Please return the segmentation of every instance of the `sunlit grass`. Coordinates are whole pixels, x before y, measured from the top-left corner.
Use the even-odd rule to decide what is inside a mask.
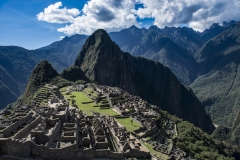
[[[60,90],[60,91],[65,97],[68,101],[70,105],[73,105],[71,101],[72,101],[72,99],[76,101],[75,103],[79,109],[86,113],[88,115],[92,115],[92,113],[91,111],[97,112],[104,115],[105,115],[115,116],[120,115],[111,108],[100,108],[99,105],[102,104],[101,101],[97,104],[94,102],[91,101],[93,101],[92,99],[88,97],[88,95],[82,92],[71,92],[71,94],[70,95],[66,95],[66,87],[61,89]],[[134,121],[133,122],[132,124],[131,119],[132,118],[116,118],[117,121],[129,131],[133,131],[138,129],[142,126],[140,124]],[[89,92],[91,92],[91,90],[89,89],[83,89],[86,90]],[[92,103],[83,103],[85,102],[90,102]],[[103,102],[107,100],[105,99],[104,99]]]
[[[138,129],[142,126],[138,123],[134,121],[132,122],[131,123],[131,118],[116,118],[117,121],[125,127],[127,127],[125,128],[129,131],[133,131]]]

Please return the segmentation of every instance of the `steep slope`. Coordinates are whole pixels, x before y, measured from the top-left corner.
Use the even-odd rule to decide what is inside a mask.
[[[214,138],[219,140],[228,142],[235,145],[236,146],[240,147],[240,122],[239,124],[240,120],[240,109],[237,113],[237,114],[233,122],[233,123],[232,127],[228,127],[220,126],[212,133],[212,137],[214,137]]]
[[[161,63],[162,64],[166,66],[178,77],[179,81],[185,84],[189,84],[195,80],[197,75],[196,74],[198,65],[194,58],[185,50],[170,39],[166,37],[158,36],[156,32],[152,31],[145,38],[144,36],[144,40],[142,43],[142,48],[146,49],[144,54],[141,55],[141,57],[147,58]],[[138,50],[142,49],[141,48],[140,46]]]
[[[17,82],[7,73],[6,69],[1,66],[0,67],[0,95],[1,93],[0,100],[1,103],[0,108],[1,108],[5,107],[7,104],[12,102],[16,100],[18,96],[19,93],[18,86]]]
[[[29,80],[25,91],[22,97],[22,102],[27,103],[29,101],[29,97],[31,97],[39,88],[43,87],[43,85],[50,82],[59,75],[55,69],[46,61],[43,61],[37,65],[34,69],[31,75]]]
[[[89,81],[88,79],[84,74],[80,67],[73,66],[69,68],[64,70],[63,71],[60,75],[61,77],[67,80],[75,82],[76,81],[80,80]]]
[[[213,128],[209,115],[207,116],[201,104],[194,94],[186,89],[177,79],[174,75],[168,68],[157,62],[138,57],[134,57],[127,53],[122,52],[118,46],[113,42],[104,30],[97,30],[90,36],[84,45],[83,48],[75,62],[75,66],[80,66],[87,78],[96,83],[111,86],[115,86],[123,89],[134,95],[138,95],[144,99],[148,100],[150,103],[155,104],[171,113],[176,115],[195,124],[196,126],[201,127],[204,131],[211,132]]]
[[[27,81],[30,76],[32,71],[37,64],[43,60],[46,60],[50,62],[56,70],[60,72],[64,69],[72,65],[75,60],[87,37],[88,36],[82,35],[75,35],[71,37],[65,37],[63,40],[55,42],[48,46],[35,50],[28,50],[21,47],[13,46],[0,46],[0,95],[5,95],[0,97],[0,109],[4,108],[8,104],[16,101],[17,97],[21,95],[25,89]]]
[[[110,37],[118,44],[122,50],[130,53],[134,56],[139,56],[160,62],[171,69],[173,73],[177,76],[180,81],[185,84],[190,84],[196,77],[197,63],[193,57],[186,50],[179,46],[176,42],[182,42],[182,45],[191,43],[184,42],[178,38],[182,36],[182,39],[187,39],[181,34],[174,37],[169,37],[173,34],[169,33],[173,31],[167,31],[168,28],[165,28],[167,32],[170,36],[164,33],[166,31],[160,29],[155,26],[151,26],[148,30],[144,29],[140,29],[135,27],[130,27],[129,29],[125,29],[119,32],[110,33]],[[171,39],[175,38],[175,42]]]
[[[128,52],[132,54],[136,53],[135,51],[135,47],[141,44],[141,42],[142,36],[143,38],[147,31],[147,30],[143,28],[144,29],[140,29],[135,26],[132,26],[132,27],[125,29],[122,30],[118,32],[113,32],[109,33],[109,35],[113,41],[115,41],[123,51]]]
[[[206,42],[217,35],[226,30],[233,25],[237,23],[237,22],[233,20],[229,22],[223,22],[222,26],[221,26],[217,23],[212,24],[209,29],[205,29],[202,33],[199,33],[203,42]]]
[[[204,44],[202,39],[197,32],[192,29],[193,28],[181,27],[183,28],[179,27],[178,28],[174,27],[165,27],[165,28],[161,30],[169,37],[179,45],[183,47],[192,55],[194,55],[199,48]]]
[[[30,75],[32,70],[37,62],[37,59],[33,56],[32,55],[31,51],[25,49],[20,47],[10,46],[8,47],[0,46],[0,77],[1,87],[0,92],[1,98],[0,109],[4,108],[9,103],[16,101],[17,97],[23,92],[26,86],[27,79]]]
[[[72,65],[76,59],[78,54],[82,47],[88,36],[76,34],[70,37],[66,37],[59,41],[53,43],[48,46],[35,50],[39,53],[37,54],[47,54],[54,55],[60,59],[62,61],[66,63],[66,66],[60,70],[59,67],[53,65],[58,71],[61,71],[66,68]],[[49,59],[49,62],[51,62],[51,64],[53,64],[51,59]]]
[[[207,107],[207,110],[216,124],[225,126],[226,127],[232,126],[233,121],[236,114],[240,108],[239,98],[240,96],[239,90],[240,74],[239,69],[240,55],[239,57],[240,49],[240,23],[235,24],[237,25],[233,25],[227,30],[210,40],[203,46],[199,52],[196,57],[201,66],[199,70],[199,75],[204,75],[197,79],[190,85],[195,93],[202,102],[205,107]]]

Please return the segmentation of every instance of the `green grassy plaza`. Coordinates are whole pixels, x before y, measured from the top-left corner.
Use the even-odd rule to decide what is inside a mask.
[[[82,92],[72,92],[70,93],[72,94],[68,95],[66,93],[67,88],[61,88],[60,91],[68,102],[69,102],[70,105],[74,105],[72,104],[72,100],[75,100],[75,105],[77,105],[77,107],[88,115],[93,115],[91,111],[97,112],[104,115],[105,115],[115,116],[120,115],[112,109],[108,107],[104,108],[100,108],[99,105],[102,103],[96,104],[86,93]],[[138,129],[142,126],[138,123],[134,121],[132,122],[131,123],[131,118],[115,118],[122,126],[126,127],[127,130],[131,132]],[[87,94],[88,93],[92,91],[88,88],[83,91],[87,90]]]
[[[73,98],[76,102],[75,103],[79,109],[86,113],[88,115],[93,115],[91,111],[97,112],[104,115],[106,115],[115,116],[120,115],[112,109],[110,108],[100,108],[99,105],[102,104],[101,102],[97,104],[94,102],[93,101],[87,94],[92,93],[94,97],[95,96],[96,96],[94,92],[90,89],[89,88],[85,89],[84,88],[84,92],[71,92],[71,94],[70,95],[66,95],[67,87],[60,89],[60,91],[64,96],[67,101],[68,99],[69,104],[72,105],[72,100]],[[134,121],[131,122],[131,118],[117,118],[119,117],[115,118],[117,122],[119,122],[122,126],[126,127],[127,130],[131,132],[140,128],[141,126],[142,125]],[[154,150],[152,145],[151,144],[142,142],[142,143],[150,152],[153,155],[160,158],[160,157],[165,160],[168,156]],[[90,103],[85,103],[88,102]]]

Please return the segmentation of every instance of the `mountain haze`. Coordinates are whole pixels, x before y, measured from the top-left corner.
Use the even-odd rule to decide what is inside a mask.
[[[0,98],[1,103],[0,105],[0,109],[4,108],[10,103],[16,101],[18,97],[22,94],[26,87],[27,82],[30,77],[31,73],[36,65],[42,61],[45,60],[49,61],[58,72],[60,72],[64,69],[72,65],[76,58],[84,43],[88,36],[82,35],[75,35],[71,37],[66,37],[62,40],[53,43],[48,46],[39,49],[33,50],[28,50],[21,47],[13,46],[0,46],[0,95],[2,95]]]
[[[199,74],[204,75],[197,79],[190,85],[198,97],[203,103],[215,123],[228,127],[232,126],[236,115],[240,108],[239,93],[240,78],[239,65],[240,59],[239,55],[240,51],[240,23],[238,23],[233,25],[227,30],[218,35],[207,42],[199,51],[196,57],[197,61],[200,63]]]
[[[180,46],[176,43],[166,34],[160,29],[155,26],[150,27],[148,30],[144,29],[140,29],[134,26],[127,29],[122,30],[122,31],[109,34],[112,39],[119,45],[122,50],[130,53],[134,56],[139,56],[153,60],[161,63],[166,66],[170,68],[175,75],[177,75],[178,79],[182,82],[186,84],[190,84],[196,77],[197,63],[191,54],[189,54],[187,50]]]

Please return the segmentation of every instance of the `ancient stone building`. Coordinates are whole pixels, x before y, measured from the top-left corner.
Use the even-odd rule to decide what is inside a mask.
[[[17,110],[7,119],[1,121],[0,126],[0,154],[11,156],[26,158],[55,159],[82,159],[105,158],[122,159],[125,157],[133,157],[146,158],[150,156],[149,152],[145,147],[141,146],[141,143],[132,136],[111,117],[102,115],[95,113],[91,116],[87,116],[81,111],[75,108],[70,107],[65,103],[55,97],[55,99],[51,99],[48,107],[42,107],[42,112],[37,112],[30,108],[26,107],[21,110]]]

